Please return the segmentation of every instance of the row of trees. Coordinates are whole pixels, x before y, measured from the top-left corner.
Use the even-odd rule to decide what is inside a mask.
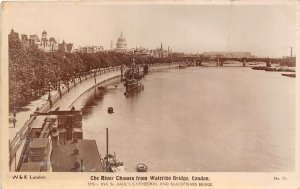
[[[49,87],[53,88],[57,87],[58,82],[66,83],[75,78],[81,77],[89,73],[90,70],[112,66],[115,66],[125,64],[127,65],[131,63],[132,59],[132,55],[122,53],[114,52],[81,53],[63,53],[55,52],[47,53],[32,47],[28,48],[19,45],[15,46],[10,46],[9,51],[9,97],[10,111],[18,107],[21,107],[25,105],[31,100],[45,93]],[[135,62],[138,64],[162,62],[170,62],[169,58],[160,59],[151,57],[135,57]]]

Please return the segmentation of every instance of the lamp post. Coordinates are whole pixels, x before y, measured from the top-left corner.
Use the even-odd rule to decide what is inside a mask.
[[[66,82],[67,88],[69,93],[69,74],[67,72],[66,76],[67,75]]]
[[[75,74],[75,70],[73,73],[72,79],[75,87],[76,87]]]
[[[50,89],[51,85],[51,83],[49,80],[48,85],[48,99],[50,107],[51,110],[52,106],[52,102],[50,90],[52,89]]]
[[[82,82],[81,78],[82,74],[81,68],[79,71],[79,75],[80,83]]]
[[[50,90],[51,84],[50,80],[48,83],[48,100],[51,99],[51,96],[50,92],[51,88]]]
[[[13,121],[12,119],[13,124],[13,128],[15,128],[17,120],[16,117],[16,109],[14,107],[13,116]]]
[[[62,78],[58,77],[58,91],[61,99],[62,96],[60,84],[60,79]]]

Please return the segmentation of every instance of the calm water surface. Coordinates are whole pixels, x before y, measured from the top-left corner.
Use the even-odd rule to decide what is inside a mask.
[[[158,172],[176,171],[180,172],[191,171],[247,171],[294,171],[295,111],[295,79],[282,76],[278,73],[252,70],[248,68],[226,67],[194,67],[180,70],[176,69],[152,73],[146,76],[143,81],[145,89],[135,96],[126,98],[123,94],[125,90],[121,83],[116,89],[112,89],[102,96],[94,89],[87,92],[74,103],[75,108],[83,108],[83,129],[85,139],[95,139],[103,158],[105,151],[105,128],[109,128],[109,146],[110,153],[116,152],[118,160],[123,161],[128,171],[135,171],[136,165],[141,162],[147,164],[149,171]],[[106,110],[110,106],[114,107],[115,114],[108,114]]]

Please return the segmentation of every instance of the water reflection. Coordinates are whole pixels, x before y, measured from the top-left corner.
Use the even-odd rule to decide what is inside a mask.
[[[284,77],[277,73],[255,71],[248,68],[205,68],[201,67],[152,73],[143,79],[145,89],[136,95],[128,98],[124,97],[124,89],[121,84],[116,89],[112,89],[102,96],[97,93],[95,89],[79,98],[75,103],[75,107],[83,107],[84,115],[83,124],[84,138],[96,139],[101,154],[105,153],[105,127],[110,129],[110,151],[117,153],[119,160],[123,161],[128,171],[135,171],[137,163],[145,163],[150,171],[294,171],[295,109],[295,79]],[[109,115],[106,109],[111,106],[115,113]]]
[[[104,93],[97,89],[99,88],[96,87],[94,88],[93,88],[89,96],[88,94],[86,100],[85,98],[85,103],[81,109],[82,110],[83,118],[83,119],[87,119],[88,115],[90,115],[92,113],[93,109],[93,107],[98,105],[103,99]]]

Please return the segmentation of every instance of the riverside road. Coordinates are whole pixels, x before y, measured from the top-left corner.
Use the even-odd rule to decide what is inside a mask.
[[[75,84],[70,82],[69,89],[65,86],[61,86],[61,92],[62,94],[61,99],[58,90],[54,90],[50,92],[51,96],[52,104],[53,104],[51,109],[48,99],[48,93],[41,97],[41,98],[30,103],[28,106],[24,107],[24,111],[20,111],[16,113],[16,117],[17,121],[14,128],[12,123],[9,124],[10,130],[9,128],[10,150],[15,154],[11,154],[10,166],[12,171],[15,170],[15,166],[20,158],[21,153],[24,143],[24,141],[27,129],[28,129],[35,124],[40,124],[34,121],[34,116],[32,116],[38,107],[39,112],[44,113],[57,108],[61,110],[69,110],[72,103],[86,91],[92,87],[96,85],[103,84],[111,79],[116,78],[121,76],[121,72],[119,67],[113,67],[111,68],[104,68],[97,72],[86,76],[80,79],[76,79]],[[172,64],[155,64],[150,67],[150,71],[178,67],[177,62]]]

